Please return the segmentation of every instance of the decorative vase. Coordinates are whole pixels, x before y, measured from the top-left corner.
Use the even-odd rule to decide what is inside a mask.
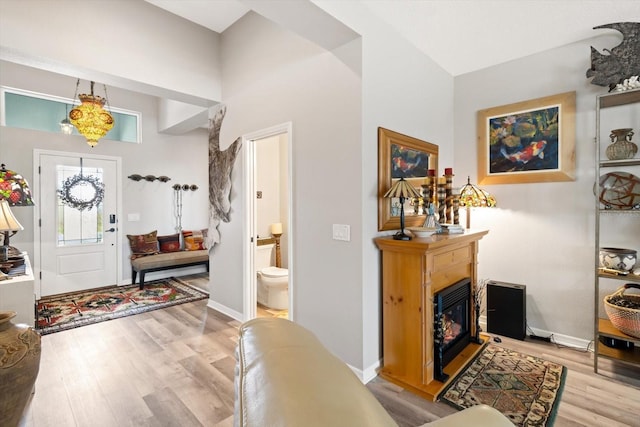
[[[636,155],[638,148],[636,144],[630,141],[634,133],[631,128],[623,128],[621,129],[615,129],[611,131],[610,137],[612,144],[606,148],[606,155],[609,160],[618,160],[631,159]]]
[[[13,311],[0,311],[0,418],[3,426],[17,426],[19,423],[34,386],[39,370],[41,351],[41,342],[40,335],[31,328],[25,324],[15,324],[10,321],[17,313]]]

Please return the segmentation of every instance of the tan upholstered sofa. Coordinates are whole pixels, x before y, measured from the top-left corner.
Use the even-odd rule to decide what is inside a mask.
[[[330,353],[310,331],[288,320],[279,318],[258,318],[240,325],[235,376],[235,389],[236,393],[234,426],[241,427],[305,426],[310,427],[370,427],[397,426],[393,419],[345,363]],[[512,423],[498,411],[486,405],[479,405],[424,425],[429,426],[477,426],[513,427]]]

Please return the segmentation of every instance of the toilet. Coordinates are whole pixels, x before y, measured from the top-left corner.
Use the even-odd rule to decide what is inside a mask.
[[[269,308],[283,310],[289,308],[288,287],[288,269],[272,266],[271,258],[276,245],[272,244],[261,245],[256,247],[255,266],[257,274],[257,299],[259,303]]]

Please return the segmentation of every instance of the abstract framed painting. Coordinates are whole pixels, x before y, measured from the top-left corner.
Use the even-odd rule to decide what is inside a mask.
[[[499,184],[568,181],[575,180],[575,103],[576,91],[480,110],[477,117],[478,149],[478,184]]]

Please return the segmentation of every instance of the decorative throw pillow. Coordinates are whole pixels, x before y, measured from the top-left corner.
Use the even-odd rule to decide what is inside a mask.
[[[161,253],[173,252],[180,251],[181,247],[179,234],[176,233],[171,235],[159,236],[157,237],[159,244],[159,248]]]
[[[184,243],[185,250],[192,251],[206,249],[205,242],[207,235],[207,228],[202,230],[193,230],[195,231],[187,230],[182,231]]]
[[[131,252],[131,260],[142,256],[151,255],[159,253],[159,246],[157,238],[157,230],[155,230],[150,233],[141,235],[126,235],[129,241]]]

